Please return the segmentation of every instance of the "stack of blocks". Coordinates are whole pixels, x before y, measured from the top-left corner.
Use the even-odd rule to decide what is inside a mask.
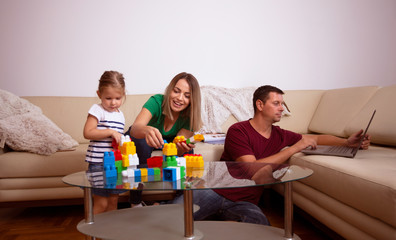
[[[163,149],[163,181],[175,181],[180,180],[180,179],[185,177],[185,167],[186,169],[185,159],[177,156],[177,151],[176,144],[174,143],[165,143]]]
[[[184,136],[177,136],[172,143],[165,143],[162,150],[164,156],[160,157],[154,157],[147,159],[147,161],[149,168],[136,168],[139,164],[139,159],[136,152],[136,147],[133,141],[127,136],[123,136],[119,145],[114,142],[112,147],[116,149],[111,152],[106,152],[103,159],[104,165],[104,174],[107,187],[108,186],[118,184],[121,175],[128,178],[134,177],[135,182],[157,181],[161,180],[161,172],[160,168],[162,168],[163,181],[175,181],[186,178],[184,176],[200,177],[202,176],[204,163],[201,155],[195,154],[187,154],[182,157],[178,157],[176,144],[177,142],[194,143],[203,140],[203,136],[198,134],[186,140],[185,140]],[[126,179],[123,184],[130,184]],[[130,186],[125,187],[130,188]]]
[[[117,148],[111,152],[106,152],[104,156],[104,175],[107,183],[113,182],[113,178],[117,178],[117,174],[121,173],[120,176],[127,177],[135,177],[136,181],[147,180],[160,180],[161,173],[160,168],[136,168],[139,164],[139,159],[136,152],[136,147],[134,143],[129,136],[123,136],[119,145],[113,143],[113,147]]]

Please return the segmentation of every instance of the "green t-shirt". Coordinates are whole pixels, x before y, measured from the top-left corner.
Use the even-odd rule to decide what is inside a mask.
[[[161,113],[163,112],[162,107],[162,103],[164,98],[164,94],[157,94],[150,97],[143,107],[150,111],[152,115],[152,117],[148,124],[148,125],[156,128],[159,130],[163,137],[165,139],[174,140],[172,139],[176,136],[180,129],[184,128],[185,129],[190,130],[189,118],[184,118],[180,116],[178,118],[172,128],[167,132],[165,132],[164,127],[164,118],[165,116]]]

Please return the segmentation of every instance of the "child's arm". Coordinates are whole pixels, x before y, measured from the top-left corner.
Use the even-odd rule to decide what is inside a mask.
[[[106,138],[111,137],[117,141],[117,143],[119,143],[121,139],[122,134],[114,130],[110,129],[97,129],[97,126],[98,122],[97,118],[90,114],[89,114],[86,121],[83,132],[84,138],[91,140],[98,140]]]

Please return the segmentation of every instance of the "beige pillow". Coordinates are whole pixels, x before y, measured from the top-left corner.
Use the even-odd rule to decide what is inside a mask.
[[[371,140],[373,143],[389,145],[396,146],[396,109],[395,105],[396,99],[396,85],[380,88],[361,110],[348,124],[345,130],[346,134],[349,135],[357,131],[366,127],[373,111],[376,109],[377,111],[368,131],[371,136]]]
[[[12,149],[18,151],[25,151],[45,155],[49,155],[61,150],[69,150],[79,145],[70,135],[65,133],[49,119],[43,115],[41,109],[26,100],[6,91],[0,89],[0,139]]]
[[[342,137],[348,136],[345,131],[345,128],[355,115],[360,112],[360,111],[378,89],[376,86],[369,86],[365,87],[358,87],[329,90],[324,93],[309,125],[309,130],[313,132],[325,134],[329,134]]]

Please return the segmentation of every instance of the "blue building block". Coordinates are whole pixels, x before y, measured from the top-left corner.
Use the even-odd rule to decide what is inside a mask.
[[[108,178],[117,177],[117,170],[115,164],[115,159],[114,152],[106,152],[105,151],[103,160],[104,170],[104,174],[105,178]]]
[[[152,168],[147,168],[147,175],[149,176],[154,175],[154,169]]]
[[[135,170],[134,176],[137,177],[141,177],[141,173],[140,169],[135,169],[134,172]]]

